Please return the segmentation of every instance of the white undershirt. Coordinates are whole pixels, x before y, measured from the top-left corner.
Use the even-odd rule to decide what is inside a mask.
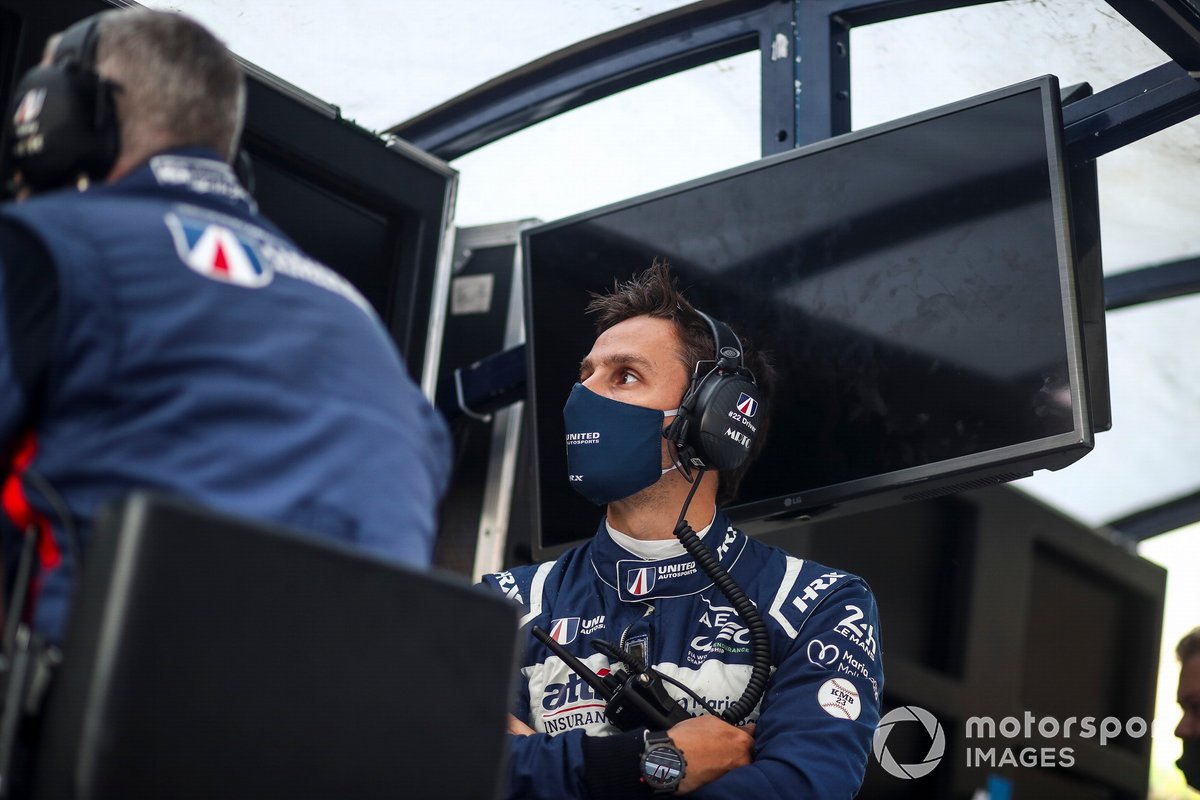
[[[646,560],[659,560],[676,557],[685,554],[686,550],[680,542],[675,538],[655,540],[641,540],[619,531],[611,526],[606,519],[606,528],[613,541],[632,554]],[[703,529],[696,531],[697,536],[702,540],[712,526],[712,519]]]

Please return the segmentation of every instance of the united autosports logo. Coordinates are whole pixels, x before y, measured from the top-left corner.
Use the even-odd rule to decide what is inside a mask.
[[[248,288],[259,288],[271,283],[273,271],[260,255],[257,245],[248,238],[240,236],[228,227],[208,220],[193,218],[180,214],[169,214],[166,221],[174,236],[178,254],[185,264],[199,274],[211,279]]]
[[[561,645],[565,645],[569,644],[575,640],[578,634],[580,625],[580,617],[571,617],[552,620],[549,636],[556,642]]]
[[[586,619],[578,617],[551,619],[549,636],[560,645],[566,645],[572,643],[580,635],[588,636],[603,630],[605,626],[605,615],[599,615]]]
[[[745,393],[740,393],[736,406],[739,413],[748,418],[754,417],[758,407],[758,403],[752,397]]]
[[[640,596],[647,594],[653,590],[656,580],[656,569],[653,567],[646,567],[633,570],[628,573],[627,578],[628,581],[627,590],[631,595]]]
[[[36,88],[30,90],[23,96],[14,113],[13,122],[15,126],[19,126],[34,122],[39,118],[48,91],[44,88]]]

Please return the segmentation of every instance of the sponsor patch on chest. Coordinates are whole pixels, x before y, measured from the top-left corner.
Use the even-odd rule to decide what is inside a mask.
[[[544,663],[533,668],[529,677],[530,699],[530,718],[535,731],[556,735],[581,728],[589,735],[606,735],[617,731],[604,716],[606,701],[574,672],[556,657],[551,657]],[[609,671],[603,658],[593,657],[584,662],[600,676],[607,675]],[[575,624],[576,634],[581,626]]]
[[[698,632],[691,640],[685,658],[689,665],[702,665],[710,656],[719,655],[723,660],[738,661],[737,655],[743,656],[748,660],[750,652],[750,632],[732,607],[713,605],[707,598],[703,598],[703,610],[695,628]]]

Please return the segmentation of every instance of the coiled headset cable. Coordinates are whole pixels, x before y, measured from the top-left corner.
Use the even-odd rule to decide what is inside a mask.
[[[752,667],[750,678],[741,698],[722,712],[720,717],[731,724],[738,725],[754,710],[764,694],[771,667],[769,639],[765,625],[757,608],[686,521],[685,515],[706,471],[705,467],[700,467],[685,500],[674,529],[674,534],[705,573],[730,602],[745,624],[750,634]]]

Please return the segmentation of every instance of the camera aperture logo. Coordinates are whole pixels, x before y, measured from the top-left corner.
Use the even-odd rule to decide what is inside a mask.
[[[946,745],[945,735],[941,725],[933,714],[925,709],[915,706],[903,706],[892,710],[882,717],[874,734],[873,741],[873,752],[881,767],[892,776],[903,779],[915,779],[925,776],[938,766],[945,753]],[[930,738],[930,747],[923,760],[915,763],[900,764],[888,750],[886,744],[894,726],[903,723],[914,723],[922,726]]]

